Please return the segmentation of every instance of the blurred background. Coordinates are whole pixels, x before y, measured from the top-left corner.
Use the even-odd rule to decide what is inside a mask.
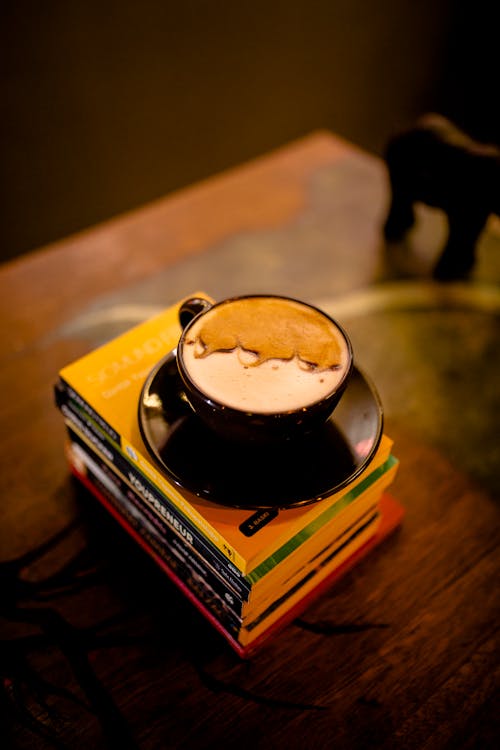
[[[2,0],[0,14],[0,116],[1,172],[0,259],[4,261],[126,211],[264,153],[317,129],[328,129],[380,156],[390,135],[426,111],[441,111],[480,140],[498,142],[499,122],[496,106],[497,66],[490,5],[481,0],[473,5],[445,0],[306,0],[242,0],[141,0],[50,0],[44,1]]]

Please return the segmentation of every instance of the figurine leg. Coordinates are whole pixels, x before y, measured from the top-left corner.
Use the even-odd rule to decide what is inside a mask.
[[[401,168],[394,165],[388,162],[391,193],[391,201],[389,211],[384,226],[384,234],[387,240],[392,241],[401,239],[404,235],[413,225],[415,221],[415,216],[413,206],[413,196],[408,181],[408,177]]]
[[[476,258],[476,246],[479,236],[487,221],[488,215],[482,211],[475,215],[468,215],[464,221],[464,216],[457,217],[449,216],[449,236],[448,241],[435,267],[433,275],[437,280],[448,281],[462,279],[468,277],[474,266]]]
[[[384,235],[388,241],[400,240],[413,225],[415,220],[412,203],[410,202],[403,202],[398,198],[392,198],[390,209],[384,227]]]

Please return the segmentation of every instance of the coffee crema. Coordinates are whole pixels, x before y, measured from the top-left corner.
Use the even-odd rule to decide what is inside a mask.
[[[335,390],[342,379],[350,362],[349,348],[342,332],[329,317],[301,302],[275,297],[247,297],[221,303],[199,316],[185,333],[182,356],[190,379],[200,391],[221,404],[247,412],[267,414],[285,412],[303,408],[323,399]]]

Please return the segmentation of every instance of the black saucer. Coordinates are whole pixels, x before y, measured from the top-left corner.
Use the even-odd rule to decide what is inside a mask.
[[[355,367],[345,393],[330,419],[318,432],[306,438],[283,443],[276,447],[248,446],[222,440],[203,425],[186,401],[178,374],[175,351],[170,353],[155,366],[145,381],[139,400],[139,427],[145,444],[158,466],[176,486],[187,490],[201,498],[226,506],[251,509],[296,507],[320,500],[349,483],[361,473],[377,449],[383,431],[383,412],[378,393],[359,369]]]

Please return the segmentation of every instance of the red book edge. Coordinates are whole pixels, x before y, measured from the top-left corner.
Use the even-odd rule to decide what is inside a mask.
[[[401,524],[404,514],[404,509],[390,493],[384,492],[379,502],[381,521],[375,534],[361,547],[295,605],[250,644],[244,647],[225,629],[217,619],[190,590],[185,584],[171,569],[89,479],[70,464],[70,469],[74,476],[78,479],[118,522],[127,533],[143,548],[186,597],[225,639],[240,657],[245,658],[255,654],[269,638],[287,625],[306,610],[312,602],[350,570],[373,549],[389,536]]]

